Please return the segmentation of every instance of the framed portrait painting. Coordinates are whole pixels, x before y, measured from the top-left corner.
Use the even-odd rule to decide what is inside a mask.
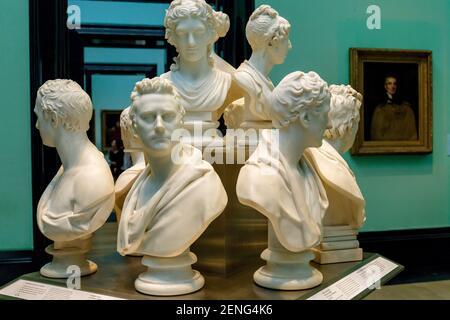
[[[361,108],[361,118],[355,142],[351,151],[352,155],[387,154],[426,154],[432,152],[432,52],[423,50],[370,49],[350,48],[350,78],[351,86],[361,93],[365,99]]]

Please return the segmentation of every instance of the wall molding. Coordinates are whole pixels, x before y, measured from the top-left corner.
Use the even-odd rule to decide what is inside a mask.
[[[33,251],[29,250],[25,250],[23,251],[0,251],[0,265],[3,264],[9,264],[28,263],[33,263]]]
[[[441,265],[450,265],[450,254],[447,252],[450,247],[450,227],[442,228],[414,229],[392,231],[362,232],[357,236],[361,247],[366,252],[376,252],[405,266],[405,269],[424,266]]]

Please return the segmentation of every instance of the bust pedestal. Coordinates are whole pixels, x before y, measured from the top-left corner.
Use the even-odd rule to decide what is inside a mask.
[[[50,278],[63,279],[68,278],[71,274],[68,270],[69,267],[74,266],[79,268],[81,272],[80,276],[86,276],[95,273],[97,270],[97,265],[93,262],[86,259],[86,254],[92,249],[92,234],[83,238],[72,241],[62,242],[56,242],[45,249],[47,253],[53,256],[52,262],[48,263],[39,270],[42,276]]]
[[[197,256],[188,250],[176,257],[166,258],[144,256],[142,260],[142,264],[148,267],[148,271],[140,274],[135,283],[136,290],[145,294],[159,296],[171,296],[188,294],[200,290],[204,285],[205,281],[203,277],[199,272],[192,269],[191,265],[197,261]]]
[[[269,222],[268,237],[269,247],[261,253],[261,258],[267,262],[266,265],[258,269],[254,274],[254,281],[260,286],[271,289],[284,290],[302,290],[312,288],[321,284],[323,280],[322,274],[316,269],[310,265],[310,261],[315,257],[311,250],[307,250],[299,253],[290,252],[281,245],[276,236],[271,224]]]
[[[352,227],[348,225],[340,225],[336,226],[324,226],[324,236],[320,245],[313,249],[315,255],[314,262],[321,264],[327,264],[360,261],[363,259],[363,250],[359,247],[359,243],[357,239],[358,229]]]

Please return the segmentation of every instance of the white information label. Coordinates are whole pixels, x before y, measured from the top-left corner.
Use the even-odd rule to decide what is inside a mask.
[[[92,293],[84,291],[65,288],[32,281],[23,280],[19,280],[0,290],[0,294],[25,300],[125,300],[120,298]]]
[[[367,289],[381,288],[380,282],[382,278],[394,270],[398,265],[382,257],[378,257],[372,261],[321,291],[308,298],[308,300],[350,300],[352,299]]]

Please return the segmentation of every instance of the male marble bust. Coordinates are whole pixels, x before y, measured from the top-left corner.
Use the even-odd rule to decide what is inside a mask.
[[[86,247],[84,241],[90,238],[92,234],[106,222],[114,206],[114,181],[108,165],[103,155],[89,140],[86,133],[88,129],[93,110],[90,98],[77,83],[71,80],[52,80],[46,82],[38,91],[35,110],[38,119],[36,125],[45,146],[55,147],[62,162],[62,166],[41,197],[37,210],[37,223],[42,233],[48,238],[55,241],[51,254],[55,253],[54,250],[76,247]],[[47,270],[46,276],[64,277],[57,272],[66,270]],[[52,268],[51,264],[47,267]]]
[[[331,107],[329,115],[331,124],[331,128],[326,130],[324,137],[323,145],[318,148],[313,148],[306,150],[309,158],[319,174],[325,186],[330,203],[329,207],[323,221],[324,225],[329,226],[348,225],[354,228],[360,228],[363,224],[365,220],[365,202],[352,171],[342,156],[342,154],[346,153],[353,145],[358,128],[360,117],[359,111],[362,103],[362,95],[349,86],[341,85],[331,85],[330,90],[332,95],[331,102]]]
[[[161,295],[175,295],[195,291],[202,287],[204,282],[198,273],[193,274],[190,265],[196,261],[195,255],[189,252],[190,246],[205,230],[212,221],[221,214],[227,203],[227,195],[220,179],[210,164],[203,160],[200,151],[192,146],[172,139],[172,134],[182,126],[184,110],[177,92],[170,80],[158,78],[145,79],[137,83],[132,95],[132,105],[130,113],[135,134],[140,138],[148,164],[135,183],[128,194],[124,204],[118,234],[117,247],[119,254],[140,254],[145,256],[143,261],[149,268],[149,272],[140,276],[136,282],[136,288],[143,293]],[[187,268],[183,273],[187,278],[182,281],[177,275],[167,276],[182,267]],[[166,261],[164,264],[155,263],[160,270],[155,273],[154,263],[161,260]],[[167,261],[176,261],[174,266],[167,269]],[[184,261],[180,266],[177,261]]]
[[[131,189],[125,201],[119,230],[118,247],[120,253],[125,254],[135,252],[151,256],[166,257],[175,256],[185,251],[197,239],[210,223],[222,212],[227,202],[227,196],[220,180],[210,164],[202,160],[200,151],[191,146],[172,140],[172,132],[181,127],[184,110],[175,89],[169,81],[159,77],[138,82],[132,96],[133,103],[130,114],[135,132],[142,141],[144,154],[148,160],[148,164]],[[174,148],[180,157],[176,162],[172,156]]]
[[[284,63],[289,50],[291,49],[291,43],[289,39],[289,34],[291,27],[288,21],[279,15],[277,11],[267,5],[262,5],[252,13],[246,27],[246,33],[247,39],[252,49],[252,54],[249,60],[244,61],[235,73],[233,78],[243,91],[244,95],[244,106],[235,105],[230,108],[235,108],[235,110],[226,110],[226,123],[228,127],[233,128],[239,127],[248,128],[271,128],[272,124],[270,114],[270,97],[274,87],[269,75],[275,65]]]
[[[305,155],[318,173],[324,185],[329,202],[329,206],[323,219],[324,237],[320,245],[314,251],[316,256],[315,261],[321,264],[355,261],[362,260],[362,251],[357,240],[358,229],[365,223],[365,201],[357,182],[355,176],[342,155],[352,147],[357,132],[360,119],[360,109],[362,102],[362,95],[348,85],[331,85],[330,90],[332,95],[331,102],[331,109],[329,115],[332,127],[326,130],[322,146],[318,148],[310,148],[305,151]]]
[[[127,107],[121,114],[120,118],[121,136],[126,152],[130,154],[132,166],[124,171],[118,178],[115,184],[115,211],[118,222],[120,220],[122,209],[125,199],[132,186],[140,174],[145,168],[145,158],[142,150],[142,144],[137,136],[133,134],[132,127],[132,122],[129,114],[131,107]]]

